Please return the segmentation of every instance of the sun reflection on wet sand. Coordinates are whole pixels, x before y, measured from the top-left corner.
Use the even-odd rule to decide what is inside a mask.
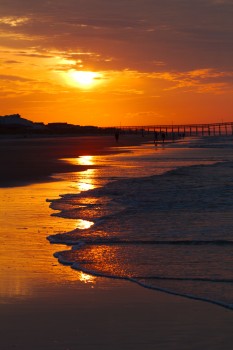
[[[166,152],[161,151],[161,157],[157,157],[157,162],[151,162],[149,157],[154,157],[154,148],[150,146],[135,149],[137,156],[127,153],[108,156],[84,156],[65,160],[77,165],[84,165],[93,167],[84,171],[59,175],[59,179],[63,178],[66,181],[59,181],[12,188],[0,188],[0,201],[2,205],[0,220],[1,233],[0,240],[0,277],[1,281],[0,288],[0,298],[35,295],[39,287],[48,284],[64,283],[74,281],[94,283],[94,279],[87,275],[79,273],[58,263],[53,254],[58,251],[70,250],[67,245],[50,245],[46,237],[53,234],[69,232],[78,229],[88,229],[94,222],[78,219],[67,220],[56,216],[50,216],[54,213],[45,200],[59,198],[59,194],[75,193],[90,190],[102,185],[108,178],[144,175],[144,169],[152,174],[163,172],[165,163],[166,170],[174,167],[173,162],[169,163],[166,158],[164,163],[162,155]],[[101,261],[107,268],[107,272],[111,267],[111,261],[103,260],[103,256]],[[82,198],[82,203],[94,203],[95,198]],[[167,148],[166,156],[172,159],[173,150]],[[95,248],[95,254],[103,254],[103,248]],[[182,163],[186,152],[179,150]],[[96,210],[96,215],[101,214],[101,210]],[[191,163],[200,162],[194,158]],[[148,156],[150,167],[146,164]],[[105,231],[97,234],[107,234]],[[137,166],[137,171],[133,168]]]
[[[0,239],[0,277],[1,281],[0,288],[0,302],[4,303],[6,299],[31,296],[37,294],[42,286],[75,281],[86,282],[89,278],[81,275],[69,268],[65,268],[56,261],[53,254],[59,250],[69,250],[70,247],[63,245],[50,245],[46,238],[49,234],[68,232],[78,228],[83,229],[89,228],[93,223],[89,221],[80,219],[66,220],[55,216],[51,216],[52,212],[46,200],[48,198],[58,198],[59,194],[71,192],[70,181],[60,181],[13,188],[4,188],[0,189],[0,201],[2,205],[0,219],[1,234]],[[94,280],[90,278],[88,283],[94,283]],[[76,194],[77,190],[72,189]]]
[[[82,171],[72,172],[63,174],[63,178],[70,182],[70,187],[77,190],[77,193],[90,190],[95,188],[97,186],[95,178],[96,178],[96,170],[98,169],[92,168]],[[92,160],[87,160],[91,157],[89,155],[87,159],[72,158],[66,159],[62,159],[65,161],[71,164],[76,165],[92,165],[97,164]],[[60,179],[62,175],[58,174],[54,174],[54,178]]]
[[[85,273],[81,271],[80,273],[79,271],[79,279],[81,282],[94,284],[96,283],[96,277],[93,276]]]
[[[94,226],[94,222],[89,221],[81,219],[77,219],[76,222],[77,224],[76,228],[77,228],[81,230],[90,228],[93,224]]]
[[[88,169],[84,171],[80,173],[80,172],[75,173],[76,177],[77,178],[72,187],[75,188],[77,188],[78,192],[87,191],[95,188],[96,186],[94,183],[93,177],[95,173],[95,169]]]
[[[94,156],[80,156],[76,158],[66,158],[61,160],[64,160],[74,165],[93,165],[97,162],[95,162],[96,157]]]

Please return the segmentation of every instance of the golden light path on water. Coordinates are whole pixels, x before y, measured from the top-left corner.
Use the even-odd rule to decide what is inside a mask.
[[[77,173],[73,173],[74,178],[79,180],[73,183],[73,188],[76,188],[79,192],[86,191],[90,190],[95,188],[95,184],[93,182],[93,178],[96,171],[96,169],[91,168],[81,172],[81,177],[79,172]],[[62,159],[62,160],[72,164],[75,165],[88,165],[92,166],[96,164],[97,160],[95,156],[79,156],[81,157],[74,158],[70,158]]]
[[[0,277],[1,281],[0,288],[0,300],[32,296],[38,293],[42,286],[66,283],[67,281],[71,282],[88,283],[93,287],[96,282],[96,278],[80,271],[73,270],[60,264],[54,256],[56,251],[70,250],[72,247],[65,245],[52,245],[46,240],[47,236],[58,233],[62,233],[71,231],[75,229],[86,229],[93,225],[91,221],[79,219],[66,219],[52,215],[57,212],[52,210],[46,200],[59,198],[59,194],[78,193],[92,189],[96,187],[95,179],[99,170],[94,168],[91,168],[84,171],[71,173],[54,175],[55,182],[35,184],[25,186],[0,189],[0,201],[2,204],[0,219],[1,234],[0,239],[0,266],[1,264]],[[86,156],[80,156],[80,157],[64,160],[76,165],[87,165],[94,166],[107,162],[106,157]]]
[[[54,175],[54,179],[58,181],[11,188],[0,188],[0,201],[4,210],[1,210],[0,221],[1,232],[0,241],[0,266],[1,264],[0,277],[1,281],[0,288],[0,296],[4,299],[35,295],[43,285],[70,282],[88,283],[93,287],[96,282],[96,278],[79,271],[75,271],[58,263],[57,259],[53,256],[55,252],[59,251],[70,250],[71,248],[65,245],[53,245],[48,242],[46,238],[52,234],[68,232],[77,228],[82,229],[89,228],[93,223],[89,221],[80,219],[66,219],[50,215],[56,213],[49,207],[49,203],[45,200],[59,198],[60,194],[78,193],[92,189],[101,185],[95,180],[105,173],[101,167],[106,165],[111,167],[110,173],[114,176],[135,176],[138,170],[143,171],[143,164],[139,164],[129,160],[127,154],[108,157],[102,156],[84,156],[65,160],[77,165],[88,165],[93,167],[84,171],[71,173]],[[146,153],[144,149],[136,151],[144,157]],[[149,147],[148,152],[154,153],[154,149]],[[163,150],[159,151],[162,157]],[[94,168],[94,166],[102,166],[99,168]],[[134,170],[137,165],[137,171]]]
[[[79,156],[81,157],[73,158],[69,158],[61,159],[72,164],[77,165],[93,165],[95,164],[97,159],[96,158],[98,157],[92,156]]]
[[[28,296],[36,294],[39,288],[46,284],[61,284],[69,281],[95,284],[95,278],[82,272],[75,271],[69,268],[66,268],[57,262],[53,255],[56,251],[63,250],[69,250],[70,247],[63,245],[52,245],[47,241],[46,237],[51,234],[67,232],[77,229],[85,229],[90,227],[93,223],[89,221],[80,219],[68,219],[70,220],[50,215],[55,212],[49,208],[49,203],[45,200],[58,198],[60,194],[69,193],[77,193],[94,187],[90,179],[87,171],[84,175],[90,180],[89,184],[82,181],[73,183],[73,181],[59,181],[44,183],[12,188],[0,188],[0,203],[2,203],[0,219],[1,234],[0,239],[0,277],[1,281],[0,288],[0,296],[4,299]],[[94,170],[90,169],[92,174]]]

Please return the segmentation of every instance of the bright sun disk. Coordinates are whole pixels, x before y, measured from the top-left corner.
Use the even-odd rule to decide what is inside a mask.
[[[71,79],[71,83],[73,84],[77,84],[81,87],[87,87],[85,88],[91,87],[98,83],[101,76],[101,74],[99,73],[88,71],[75,71],[73,70],[68,73],[69,75],[69,79]]]

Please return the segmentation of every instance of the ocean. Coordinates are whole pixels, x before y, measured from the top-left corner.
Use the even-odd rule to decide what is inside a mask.
[[[95,156],[83,156],[65,160],[74,164],[90,165],[90,169],[80,172],[63,174],[64,179],[72,182],[72,193],[62,193],[58,199],[47,199],[53,211],[52,215],[81,222],[79,227],[71,231],[47,236],[50,242],[57,245],[55,256],[62,264],[69,265],[74,269],[96,276],[128,280],[143,287],[213,303],[228,308],[233,309],[233,240],[232,236],[233,218],[233,136],[211,137],[188,137],[174,142],[154,145],[152,141],[136,147],[125,148],[123,153]],[[66,250],[59,250],[59,243],[68,246]]]

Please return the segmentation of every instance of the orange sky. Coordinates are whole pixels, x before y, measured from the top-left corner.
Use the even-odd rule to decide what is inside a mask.
[[[22,117],[39,122],[65,122],[83,125],[136,125],[233,121],[233,113],[232,30],[233,4],[231,0],[190,0],[185,2],[180,0],[119,0],[115,2],[104,0],[54,0],[48,1],[14,0],[0,1],[0,115],[19,113]]]

